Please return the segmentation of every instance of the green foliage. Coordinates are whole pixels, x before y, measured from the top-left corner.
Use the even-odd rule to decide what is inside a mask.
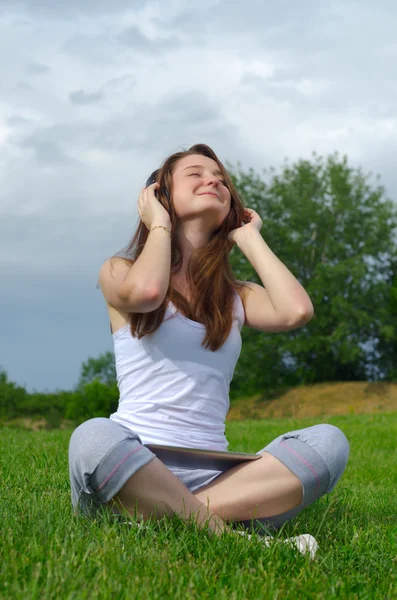
[[[117,410],[119,395],[119,391],[117,386],[114,355],[111,351],[100,355],[96,358],[90,358],[82,364],[81,374],[75,390],[70,393],[65,413],[65,418],[73,421],[79,423],[94,417],[107,417],[113,412]]]
[[[272,397],[283,386],[291,387],[324,381],[358,381],[384,378],[390,382],[396,374],[396,313],[397,295],[395,262],[396,248],[394,236],[397,226],[397,212],[392,202],[384,197],[384,187],[370,187],[367,181],[370,176],[348,166],[347,157],[339,158],[338,153],[325,159],[313,153],[313,161],[301,160],[291,166],[285,164],[277,174],[273,168],[264,172],[270,174],[269,181],[264,181],[251,170],[244,174],[239,165],[233,176],[234,182],[246,205],[258,212],[263,222],[261,234],[270,248],[300,282],[311,298],[316,314],[308,324],[294,331],[270,334],[243,329],[243,348],[236,370],[231,391],[231,398],[264,390],[264,397]],[[256,272],[238,248],[234,247],[229,257],[236,277],[262,284]]]
[[[116,374],[114,353],[110,352],[107,352],[100,355],[96,358],[89,358],[87,361],[82,363],[81,373],[77,387],[77,389],[83,389],[86,384],[96,379],[108,386],[113,386],[116,381]]]
[[[9,381],[5,371],[0,371],[0,418],[9,420],[14,418],[20,414],[20,406],[27,399],[28,395],[25,389]]]
[[[393,256],[391,283],[388,292],[385,293],[385,303],[388,307],[388,314],[385,320],[379,329],[379,342],[376,349],[379,355],[383,370],[387,373],[387,379],[390,381],[397,381],[397,256]]]
[[[118,388],[116,382],[109,386],[96,379],[81,386],[75,391],[71,395],[66,409],[65,418],[77,422],[82,422],[90,418],[99,417],[107,417],[113,412],[117,410],[119,395]]]

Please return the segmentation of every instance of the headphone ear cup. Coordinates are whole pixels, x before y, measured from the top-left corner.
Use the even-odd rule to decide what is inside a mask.
[[[158,170],[156,170],[149,176],[146,182],[145,187],[147,187],[155,183],[156,183],[157,179]]]
[[[149,176],[146,182],[145,187],[147,187],[157,182],[157,176],[159,172],[159,169],[157,169]],[[170,196],[167,189],[164,187],[163,189],[168,201],[170,202]],[[157,199],[157,190],[155,190],[154,193]]]

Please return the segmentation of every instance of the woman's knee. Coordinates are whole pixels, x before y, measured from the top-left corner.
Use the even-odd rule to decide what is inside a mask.
[[[320,424],[303,430],[302,440],[310,444],[313,449],[322,457],[328,468],[330,476],[329,485],[327,493],[333,490],[345,470],[349,458],[350,448],[349,442],[346,436],[341,429],[331,424]]]
[[[97,417],[86,420],[82,423],[76,427],[76,429],[72,432],[71,439],[75,440],[90,434],[90,432],[94,430],[100,434],[104,430],[108,429],[112,422],[109,418],[101,417]]]
[[[72,433],[69,443],[69,456],[75,452],[78,454],[90,451],[97,447],[99,449],[104,446],[107,442],[111,440],[115,443],[124,439],[128,434],[124,429],[110,419],[103,417],[95,417],[80,424]],[[134,435],[131,431],[131,437]]]
[[[109,419],[103,418],[92,418],[80,424],[72,433],[69,442],[68,454],[70,475],[71,479],[76,479],[76,483],[81,488],[87,485],[88,480],[86,471],[88,471],[91,461],[91,457],[96,455],[101,452],[100,447],[103,442],[103,437],[109,430]]]

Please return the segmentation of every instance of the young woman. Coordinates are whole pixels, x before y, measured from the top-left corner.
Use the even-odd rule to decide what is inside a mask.
[[[288,331],[306,323],[313,317],[313,306],[305,290],[267,245],[260,233],[262,222],[255,210],[245,208],[223,164],[208,146],[199,143],[188,150],[171,155],[153,175],[155,182],[142,189],[138,200],[139,226],[123,257],[117,255],[106,261],[100,269],[99,282],[108,307],[113,338],[120,398],[117,412],[106,418],[93,418],[77,427],[70,439],[69,460],[73,507],[91,516],[101,506],[142,519],[177,514],[186,519],[193,515],[199,524],[218,534],[228,528],[225,522],[241,523],[248,528],[255,520],[276,528],[333,489],[345,470],[349,454],[349,443],[341,430],[331,424],[321,424],[281,435],[259,451],[261,459],[218,470],[168,466],[145,445],[156,444],[227,451],[225,421],[229,406],[229,387],[241,349],[241,330],[243,325],[262,331]],[[263,285],[235,280],[227,257],[235,243],[258,272]]]

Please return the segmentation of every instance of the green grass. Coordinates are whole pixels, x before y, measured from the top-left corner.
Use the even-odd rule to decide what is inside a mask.
[[[347,469],[333,492],[306,509],[277,534],[282,538],[309,532],[316,537],[320,547],[314,562],[285,545],[264,546],[257,535],[252,540],[229,533],[219,538],[177,519],[166,519],[152,524],[145,530],[130,527],[105,515],[95,520],[73,515],[70,500],[67,453],[70,430],[30,431],[8,428],[1,429],[1,477],[0,598],[26,599],[94,599],[98,598],[127,599],[254,599],[309,598],[388,599],[397,598],[397,413],[384,415],[366,415],[329,418],[325,421],[342,428],[350,441],[351,453]],[[257,451],[281,433],[322,422],[313,419],[229,422],[226,428],[231,450]]]

